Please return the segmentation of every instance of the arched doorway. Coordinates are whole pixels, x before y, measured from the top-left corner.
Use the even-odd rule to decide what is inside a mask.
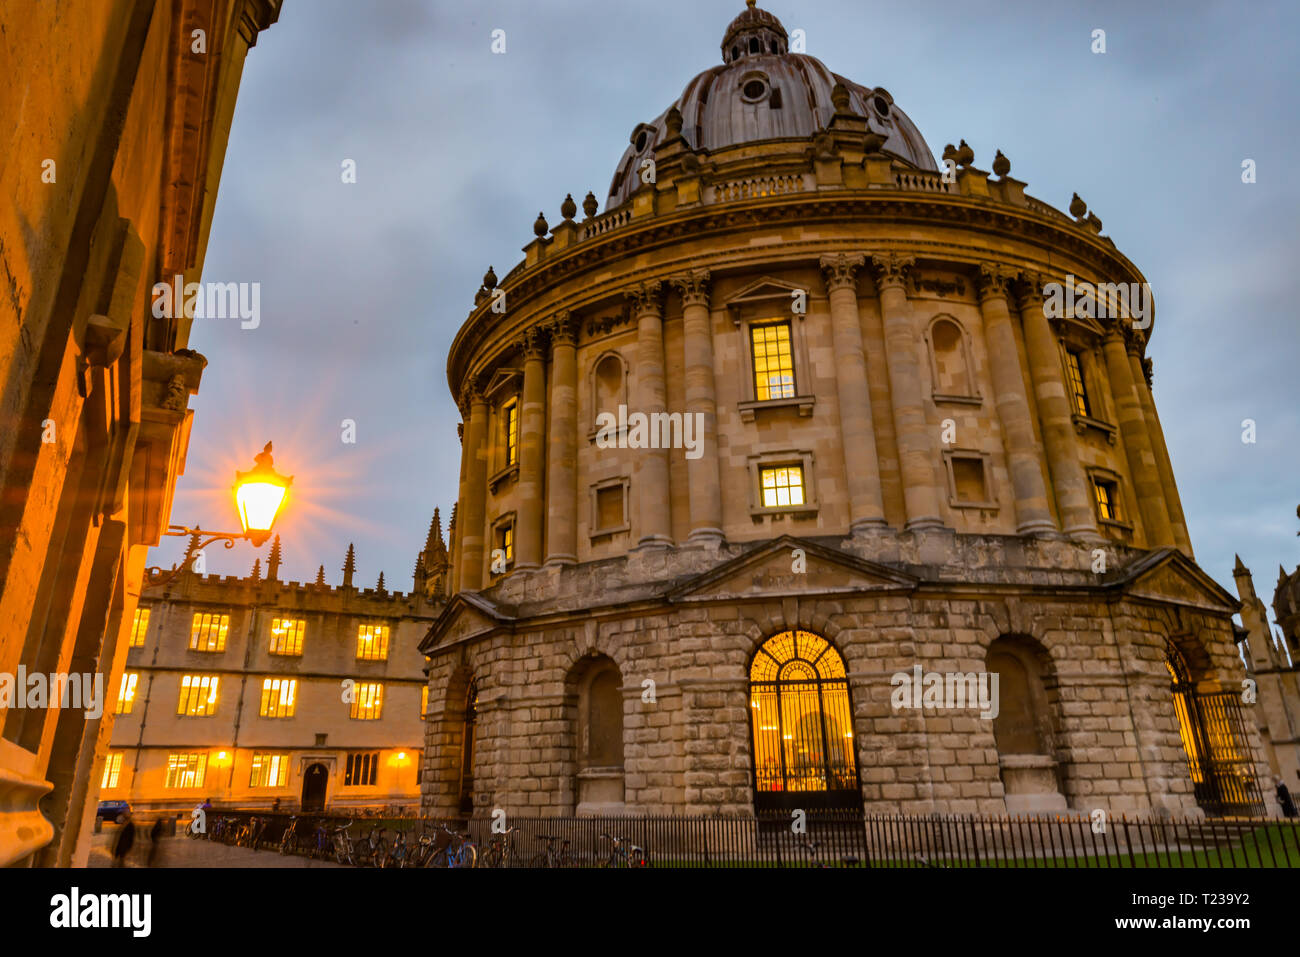
[[[324,765],[319,763],[314,763],[308,767],[304,774],[301,795],[301,808],[304,813],[315,813],[324,811],[326,801],[328,780],[328,772]]]
[[[1233,692],[1199,692],[1185,657],[1175,643],[1167,641],[1165,663],[1171,679],[1171,692],[1181,740],[1198,805],[1210,815],[1261,815],[1265,812],[1263,798],[1247,743],[1239,696]]]
[[[473,796],[474,780],[473,773],[478,694],[477,681],[471,680],[467,689],[462,730],[461,762],[458,807],[459,813],[468,817],[473,811]]]
[[[756,652],[751,663],[749,692],[754,761],[754,796],[756,812],[802,809],[861,810],[862,800],[856,764],[851,701],[842,656],[823,638],[807,631],[786,631],[769,638]]]

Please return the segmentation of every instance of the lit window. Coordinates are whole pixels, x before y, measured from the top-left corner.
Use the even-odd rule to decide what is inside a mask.
[[[190,645],[190,650],[206,652],[224,652],[229,625],[229,614],[195,613],[193,617]]]
[[[379,752],[367,752],[365,753],[352,753],[347,755],[344,785],[349,787],[372,786],[376,783],[379,758]]]
[[[1077,352],[1066,351],[1066,366],[1070,389],[1075,413],[1084,416],[1090,416],[1090,408],[1082,372],[1080,356]]]
[[[350,718],[364,720],[377,720],[381,718],[383,698],[383,684],[378,682],[358,682],[353,689],[354,697],[351,705]]]
[[[142,607],[135,610],[129,647],[139,647],[144,645],[150,617],[150,609]]]
[[[1116,483],[1099,479],[1094,479],[1094,488],[1099,519],[1119,522],[1117,487]]]
[[[253,788],[260,787],[284,787],[286,780],[289,756],[282,754],[255,752],[252,757],[251,771],[249,786]]]
[[[761,468],[760,475],[763,508],[775,508],[805,505],[805,498],[803,480],[803,470],[801,466],[791,465],[777,467]]]
[[[133,708],[139,674],[127,671],[123,676],[115,711],[118,714],[130,714]]]
[[[503,409],[505,436],[506,466],[516,465],[518,456],[519,408],[517,400],[511,400]]]
[[[269,652],[274,655],[298,656],[302,654],[302,645],[305,628],[305,620],[282,618],[272,618]]]
[[[110,752],[107,756],[104,767],[104,771],[101,783],[101,789],[117,788],[123,757],[123,752]]]
[[[356,658],[360,660],[386,660],[388,655],[389,629],[387,625],[381,624],[364,624],[359,627]]]
[[[496,550],[500,552],[506,566],[513,563],[513,543],[514,535],[513,522],[499,526],[496,530]],[[494,555],[493,560],[494,566],[498,556]]]
[[[212,716],[217,708],[219,677],[212,675],[184,675],[181,679],[181,683],[177,714],[189,716]]]
[[[260,711],[262,717],[278,718],[293,717],[296,703],[296,679],[266,678],[263,683]]]
[[[203,786],[208,756],[206,752],[192,752],[188,753],[169,753],[164,787],[168,789],[199,788]]]
[[[429,689],[427,685],[422,688],[420,715],[422,719],[427,716],[428,710]]]
[[[795,397],[795,385],[791,347],[790,322],[778,322],[750,326],[752,354],[755,380],[755,398],[760,401]]]

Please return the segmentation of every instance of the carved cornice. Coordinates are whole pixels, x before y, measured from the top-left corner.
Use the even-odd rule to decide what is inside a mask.
[[[865,265],[866,259],[864,254],[837,253],[820,256],[819,265],[824,277],[828,292],[843,288],[850,288],[856,292],[857,271]]]
[[[871,257],[871,264],[874,272],[877,285],[882,290],[890,286],[903,286],[910,271],[915,265],[915,257],[911,255],[901,255],[893,252],[884,254],[876,254]]]
[[[674,277],[671,281],[673,288],[681,295],[684,306],[702,305],[708,308],[711,277],[709,270],[705,269],[695,269],[686,275]]]
[[[916,293],[927,292],[932,293],[940,298],[944,298],[949,294],[964,297],[966,293],[965,284],[960,277],[950,281],[936,278],[926,278],[919,275],[914,272],[911,277],[912,288]]]
[[[1016,274],[1002,265],[984,262],[979,264],[976,276],[976,282],[979,298],[981,303],[991,299],[1000,297],[1005,300],[1009,298],[1012,283]]]
[[[632,311],[630,303],[625,303],[617,312],[601,317],[594,317],[587,320],[585,324],[585,332],[588,338],[592,338],[607,335],[617,328],[631,324],[632,318]]]
[[[651,312],[661,316],[663,309],[662,297],[663,291],[663,283],[659,280],[649,280],[636,284],[623,291],[630,305],[634,314]]]

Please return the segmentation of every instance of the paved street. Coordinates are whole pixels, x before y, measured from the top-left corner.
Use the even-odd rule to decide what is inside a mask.
[[[274,848],[255,851],[240,847],[232,847],[204,840],[193,840],[178,833],[175,837],[165,837],[161,840],[153,866],[164,868],[325,868],[336,868],[341,866],[333,862],[314,860],[295,855],[282,855]],[[98,868],[111,866],[111,849],[119,830],[115,825],[106,824],[102,832],[95,835],[88,866]],[[144,868],[150,848],[147,828],[137,828],[136,840],[126,866]]]

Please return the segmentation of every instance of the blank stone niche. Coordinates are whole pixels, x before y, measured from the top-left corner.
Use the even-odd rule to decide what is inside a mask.
[[[999,674],[1000,709],[993,725],[1008,814],[1056,813],[1067,810],[1067,803],[1060,790],[1058,763],[1055,756],[1052,705],[1044,676],[1050,667],[1046,649],[1031,639],[1003,636],[990,645],[986,661],[986,671]]]

